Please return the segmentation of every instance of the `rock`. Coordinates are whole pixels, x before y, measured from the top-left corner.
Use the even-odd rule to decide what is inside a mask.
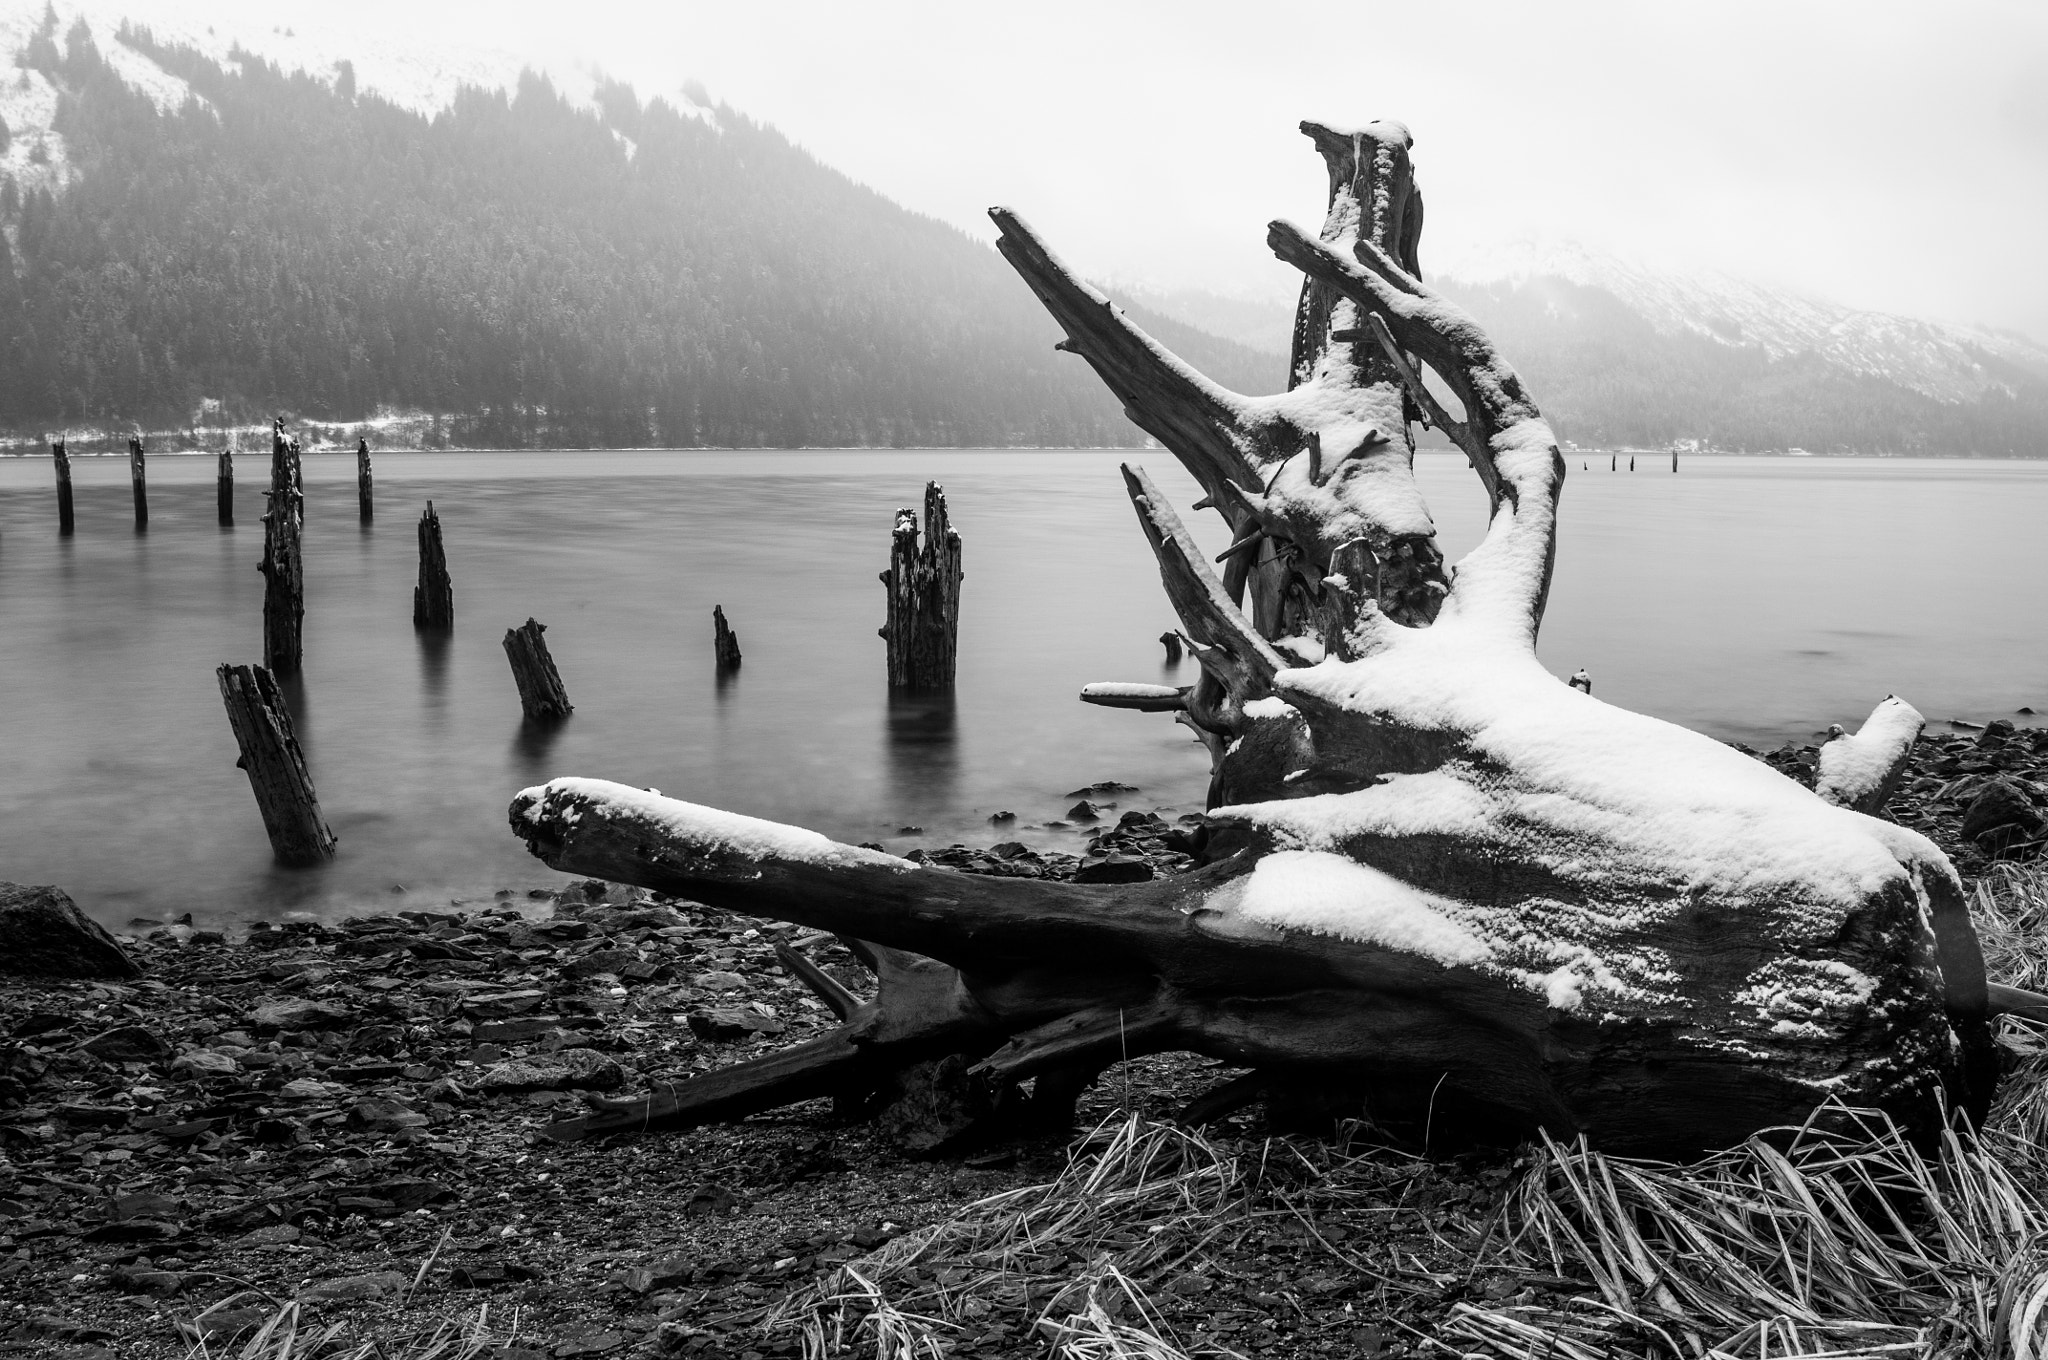
[[[991,1110],[987,1089],[969,1074],[967,1060],[956,1053],[939,1059],[916,1064],[898,1073],[889,1102],[876,1119],[877,1130],[911,1155],[934,1155],[968,1138]]]
[[[404,1293],[411,1280],[399,1272],[387,1271],[338,1278],[311,1285],[301,1290],[299,1296],[302,1301],[317,1302],[348,1302],[379,1298]]]
[[[1083,799],[1106,795],[1134,794],[1140,792],[1140,788],[1112,780],[1104,780],[1067,793],[1067,797]]]
[[[623,967],[638,961],[638,954],[629,949],[599,949],[583,955],[571,961],[560,970],[564,975],[575,977],[589,977],[601,974],[618,974]]]
[[[691,1011],[686,1018],[692,1031],[703,1039],[725,1041],[742,1038],[750,1034],[782,1034],[787,1026],[778,1019],[746,1007],[721,1007]]]
[[[1988,723],[1975,741],[1976,746],[1985,749],[1995,749],[2003,747],[2013,738],[2017,729],[2015,724],[2007,719],[1997,719]]]
[[[441,1182],[417,1177],[404,1177],[357,1187],[364,1195],[372,1197],[379,1203],[388,1203],[403,1212],[411,1212],[430,1204],[453,1198],[455,1192]]]
[[[1154,878],[1155,872],[1151,864],[1142,858],[1116,853],[1085,861],[1075,874],[1074,881],[1078,883],[1132,883],[1149,881]]]
[[[2009,779],[1997,778],[1987,782],[1964,813],[1960,829],[1963,838],[1976,841],[1994,852],[2016,842],[2034,839],[2041,835],[2046,824],[2025,792]]]
[[[273,1316],[272,1309],[252,1305],[240,1308],[210,1310],[181,1324],[186,1331],[210,1341],[226,1341],[261,1326]]]
[[[991,814],[987,820],[991,826],[1006,826],[1014,823],[1017,819],[1017,815],[1013,811],[1004,810]]]
[[[691,978],[691,986],[701,991],[720,993],[746,990],[748,983],[744,976],[732,971],[716,970],[698,974]]]
[[[56,887],[0,883],[0,938],[8,942],[0,954],[0,972],[21,976],[79,978],[135,978],[143,971],[107,931],[82,913],[65,893]]]
[[[481,1022],[474,1027],[471,1037],[476,1043],[519,1043],[542,1037],[557,1029],[563,1023],[559,1015],[540,1015],[509,1020]]]
[[[108,1030],[84,1041],[79,1048],[109,1062],[152,1061],[168,1056],[171,1051],[170,1046],[156,1034],[139,1025],[128,1025]]]
[[[466,997],[461,1004],[462,1011],[474,1020],[501,1019],[533,1010],[545,999],[545,992],[533,989],[483,993]]]
[[[726,1187],[714,1182],[708,1182],[694,1191],[685,1205],[685,1213],[692,1216],[707,1216],[726,1213],[739,1207],[742,1201],[739,1195]]]
[[[356,1017],[348,1007],[339,1004],[309,999],[288,999],[264,1003],[250,1013],[248,1019],[258,1030],[299,1030],[338,1027],[352,1022]]]
[[[257,1228],[244,1234],[237,1240],[239,1245],[249,1246],[287,1245],[298,1242],[302,1235],[301,1230],[293,1225],[280,1223]]]
[[[183,1054],[169,1065],[172,1072],[196,1078],[203,1078],[232,1076],[242,1071],[241,1066],[232,1056],[204,1049]]]
[[[346,1122],[350,1128],[361,1132],[378,1133],[394,1133],[427,1127],[430,1122],[428,1117],[395,1100],[383,1098],[366,1098],[356,1103],[347,1113]]]
[[[314,1100],[325,1099],[335,1092],[326,1082],[310,1078],[297,1078],[285,1083],[278,1093],[281,1098],[295,1100]]]
[[[502,1062],[484,1074],[479,1083],[484,1090],[502,1091],[585,1089],[592,1090],[613,1090],[624,1084],[624,1070],[615,1060],[587,1048],[572,1048],[553,1053]]]
[[[626,1343],[626,1336],[622,1332],[589,1326],[564,1329],[551,1352],[556,1358],[603,1354],[618,1349]]]
[[[54,1112],[59,1120],[71,1125],[97,1127],[118,1127],[127,1123],[132,1111],[125,1107],[97,1106],[84,1103],[65,1103],[57,1105]]]
[[[1067,810],[1064,817],[1071,821],[1090,822],[1099,820],[1103,809],[1094,803],[1084,799]]]

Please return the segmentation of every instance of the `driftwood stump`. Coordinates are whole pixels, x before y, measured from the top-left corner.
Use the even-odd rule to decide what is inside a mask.
[[[294,734],[290,713],[276,681],[266,667],[222,665],[217,669],[218,684],[241,752],[237,764],[248,777],[278,862],[300,868],[333,859],[338,841],[322,816],[314,786]]]
[[[265,578],[263,653],[265,665],[273,675],[289,677],[298,673],[302,664],[303,597],[302,520],[299,449],[297,440],[285,437],[281,420],[274,424],[271,485],[265,496],[263,556],[258,568]]]
[[[146,465],[143,439],[131,436],[128,440],[135,526],[138,531],[146,531],[149,519],[146,480]]]
[[[1166,665],[1178,665],[1183,657],[1183,648],[1181,639],[1178,633],[1170,630],[1161,634],[1159,640],[1164,650]]]
[[[359,502],[359,523],[370,524],[373,520],[373,484],[371,459],[366,440],[360,438],[357,453],[357,483]]]
[[[569,717],[573,709],[544,639],[545,626],[530,617],[525,624],[507,631],[503,643],[518,690],[524,717],[531,722],[553,722]]]
[[[720,673],[736,670],[741,666],[742,658],[736,634],[730,627],[723,613],[722,606],[714,606],[714,630],[715,666]]]
[[[217,459],[216,493],[217,520],[220,527],[232,527],[234,523],[234,477],[233,454],[231,449],[223,449]]]
[[[887,643],[888,680],[891,687],[921,689],[950,687],[955,680],[960,584],[963,577],[961,539],[950,527],[943,489],[935,482],[927,484],[924,500],[924,535],[920,545],[917,513],[909,508],[899,509],[892,535],[890,566],[880,577],[887,590],[887,621],[878,633]]]
[[[792,965],[846,1021],[834,1034],[572,1121],[560,1134],[735,1116],[828,1093],[857,1103],[915,1065],[958,1056],[1001,1110],[1031,1077],[1037,1093],[1073,1092],[1110,1062],[1163,1049],[1191,1050],[1244,1069],[1188,1108],[1205,1119],[1263,1098],[1271,1109],[1363,1117],[1434,1147],[1582,1134],[1613,1151],[1684,1156],[1811,1116],[1828,1099],[1881,1109],[1926,1134],[1956,1107],[1981,1117],[1997,1084],[1990,1017],[2048,1002],[1989,982],[1957,872],[1925,837],[1850,809],[1876,797],[1908,715],[1883,712],[1832,759],[1831,803],[1729,746],[1574,691],[1541,666],[1534,647],[1552,578],[1564,468],[1555,439],[1516,372],[1471,319],[1421,281],[1415,259],[1422,214],[1404,127],[1386,122],[1347,133],[1305,123],[1329,169],[1329,212],[1319,234],[1275,222],[1268,245],[1305,274],[1289,392],[1253,398],[1222,389],[1167,352],[1056,258],[1016,215],[998,209],[999,247],[1134,419],[1182,461],[1235,532],[1220,580],[1152,479],[1126,467],[1126,487],[1201,674],[1195,686],[1090,686],[1095,702],[1171,712],[1210,740],[1213,801],[1193,871],[1148,883],[1085,884],[965,875],[602,780],[558,779],[520,793],[512,828],[550,866],[834,932],[886,950],[875,997],[852,1005]],[[1411,424],[1421,418],[1466,452],[1491,510],[1485,537],[1452,571],[1413,476]],[[1456,417],[1421,378],[1426,368],[1455,396]]]
[[[73,535],[75,526],[70,463],[64,441],[55,441],[51,446],[55,470],[60,537]]]
[[[452,586],[444,552],[441,523],[430,499],[418,525],[419,566],[414,603],[413,620],[416,628],[440,631],[452,630],[453,622]]]

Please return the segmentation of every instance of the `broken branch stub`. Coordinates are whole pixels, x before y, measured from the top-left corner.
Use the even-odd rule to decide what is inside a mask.
[[[941,689],[952,686],[956,669],[960,587],[963,576],[961,537],[951,529],[943,489],[935,482],[926,485],[924,500],[924,532],[920,543],[917,513],[908,507],[898,511],[892,534],[890,566],[879,576],[887,591],[887,620],[878,632],[887,644],[888,683],[892,688]]]
[[[1945,1101],[1980,1114],[1992,1093],[1991,992],[1956,871],[1925,837],[1829,803],[1731,747],[1568,689],[1534,653],[1554,560],[1563,464],[1544,418],[1484,332],[1419,279],[1406,130],[1378,123],[1355,134],[1309,127],[1333,172],[1330,216],[1320,237],[1276,224],[1269,241],[1306,274],[1293,389],[1274,398],[1229,394],[1169,355],[1065,269],[1013,214],[996,212],[1004,252],[1129,410],[1194,472],[1238,544],[1220,580],[1143,470],[1126,469],[1127,489],[1203,675],[1183,696],[1116,686],[1088,696],[1165,709],[1202,732],[1216,758],[1210,832],[1194,871],[1148,884],[1084,885],[962,875],[598,781],[557,780],[518,796],[512,826],[549,865],[837,932],[932,959],[949,1000],[938,1013],[898,1007],[885,990],[845,1039],[877,1065],[907,1061],[878,1036],[917,1036],[919,1062],[947,1043],[997,1092],[1036,1072],[1065,1088],[1125,1054],[1183,1048],[1251,1069],[1195,1108],[1226,1111],[1258,1093],[1275,1106],[1361,1114],[1434,1143],[1585,1134],[1609,1149],[1671,1156],[1727,1144],[1837,1098],[1933,1129]],[[1494,508],[1484,538],[1447,572],[1409,467],[1408,403],[1427,368],[1463,406],[1453,425]],[[749,1086],[744,1065],[718,1081]]]

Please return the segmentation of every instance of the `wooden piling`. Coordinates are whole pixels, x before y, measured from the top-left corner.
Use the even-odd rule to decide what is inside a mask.
[[[129,441],[131,480],[134,506],[135,526],[138,531],[146,531],[149,517],[147,500],[145,458],[143,442],[140,438],[130,436]]]
[[[64,441],[55,441],[51,446],[53,461],[55,467],[60,536],[71,536],[74,531],[74,511],[70,465]]]
[[[721,673],[738,669],[743,661],[735,632],[731,629],[722,611],[722,606],[714,606],[714,624],[716,669]]]
[[[265,493],[263,558],[258,568],[266,578],[263,613],[264,635],[264,664],[275,676],[297,675],[302,665],[303,587],[302,535],[303,531],[303,498],[300,478],[299,447],[296,439],[286,439],[281,420],[274,422],[270,490]]]
[[[247,774],[277,860],[288,866],[311,866],[333,858],[338,840],[324,820],[310,775],[295,737],[290,714],[275,678],[265,667],[222,665],[217,668],[218,685],[242,755],[236,764]]]
[[[370,524],[373,520],[373,488],[371,459],[366,440],[360,438],[357,452],[358,468],[359,520],[363,524]]]
[[[955,679],[960,583],[963,577],[961,539],[950,527],[943,490],[936,482],[927,484],[924,502],[924,537],[920,545],[917,514],[909,508],[900,509],[893,529],[890,568],[879,577],[887,589],[887,623],[878,631],[887,643],[888,680],[891,687],[921,689],[950,687]]]
[[[570,715],[573,709],[543,637],[545,626],[530,617],[523,626],[507,630],[503,643],[519,693],[523,712],[527,720],[537,722],[560,720]]]
[[[1674,448],[1671,454],[1671,471],[1676,474],[1679,470],[1678,463],[1678,451]]]
[[[1183,659],[1183,650],[1180,634],[1170,630],[1161,634],[1159,640],[1164,649],[1166,664],[1173,665],[1177,664]]]
[[[418,526],[419,564],[414,606],[414,627],[436,630],[452,630],[453,620],[452,585],[446,563],[440,521],[430,499]]]
[[[216,486],[217,518],[220,527],[234,527],[234,479],[233,454],[231,449],[224,449],[218,456]]]

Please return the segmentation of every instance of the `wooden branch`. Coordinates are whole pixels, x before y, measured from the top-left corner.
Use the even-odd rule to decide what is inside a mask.
[[[862,1003],[861,999],[807,957],[787,944],[778,941],[773,948],[779,963],[793,976],[804,982],[842,1022],[852,1015]]]
[[[1000,206],[989,211],[999,230],[998,248],[1068,335],[1063,348],[1084,358],[1125,406],[1126,414],[1170,449],[1213,499],[1225,483],[1259,486],[1262,467],[1275,456],[1267,435],[1248,412],[1244,398],[1205,378],[1131,322],[1105,297],[1076,276],[1015,212]]]
[[[1079,697],[1083,702],[1098,706],[1147,712],[1185,712],[1193,686],[1178,687],[1132,683],[1097,682],[1083,686]]]
[[[1234,707],[1271,693],[1273,676],[1289,664],[1256,630],[1230,598],[1166,499],[1144,471],[1124,464],[1122,471],[1142,528],[1157,558],[1166,592],[1180,618],[1199,663],[1222,683]]]
[[[1924,724],[1922,714],[1897,696],[1886,696],[1852,737],[1836,726],[1829,741],[1820,748],[1814,792],[1825,801],[1873,816],[1882,815],[1885,805],[1896,790]]]

